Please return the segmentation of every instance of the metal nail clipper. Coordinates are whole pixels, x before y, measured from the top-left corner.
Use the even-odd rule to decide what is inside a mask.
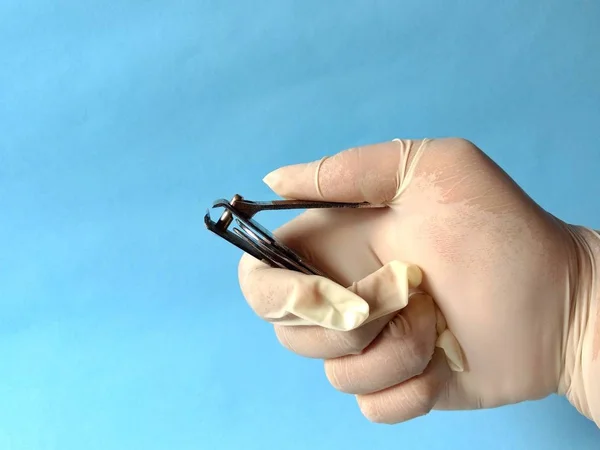
[[[298,271],[307,274],[325,276],[322,272],[307,262],[299,255],[281,242],[266,229],[254,220],[254,216],[261,211],[272,210],[351,208],[375,208],[385,206],[366,203],[348,203],[313,201],[295,200],[278,200],[262,202],[249,201],[236,194],[230,202],[224,199],[217,200],[213,203],[212,208],[224,208],[224,212],[215,223],[211,218],[209,209],[204,218],[206,228],[257,259],[275,267]]]

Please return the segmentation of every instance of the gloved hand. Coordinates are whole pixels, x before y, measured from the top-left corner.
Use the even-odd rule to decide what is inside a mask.
[[[284,167],[269,174],[264,181],[283,198],[388,204],[390,208],[367,210],[309,210],[274,233],[336,281],[269,267],[249,256],[242,257],[239,269],[240,284],[247,301],[258,315],[274,324],[276,335],[284,346],[302,356],[324,359],[327,378],[336,389],[356,395],[362,414],[375,422],[398,423],[427,413],[432,409],[465,409],[484,408],[541,398],[553,393],[565,394],[580,411],[600,425],[600,329],[599,324],[600,236],[592,230],[563,223],[536,205],[505,173],[474,145],[459,138],[417,141],[400,140],[349,150],[317,162]]]

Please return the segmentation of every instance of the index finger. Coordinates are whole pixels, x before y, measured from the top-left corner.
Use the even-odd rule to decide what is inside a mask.
[[[328,157],[308,163],[291,165],[280,168],[268,174],[263,181],[275,192],[282,197],[310,200],[322,200],[344,202],[367,202],[375,204],[387,203],[394,199],[409,179],[414,159],[418,157],[428,140],[404,140],[396,139],[392,141],[349,149]]]

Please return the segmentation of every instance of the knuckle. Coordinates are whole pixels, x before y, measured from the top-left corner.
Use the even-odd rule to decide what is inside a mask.
[[[410,417],[407,418],[407,420],[410,420],[425,416],[426,415],[430,413],[432,408],[428,403],[424,401],[419,401],[415,406],[411,408],[411,412]]]
[[[475,147],[475,146],[472,141],[462,137],[451,137],[453,138],[449,138],[450,142],[456,144],[454,145],[460,146],[464,148],[471,147]]]
[[[283,326],[279,326],[275,325],[274,328],[275,334],[278,341],[284,348],[292,352],[297,353],[296,349],[292,342],[289,331],[290,331],[289,327]]]
[[[238,271],[239,285],[243,296],[249,306],[260,318],[265,319],[275,312],[279,312],[281,304],[285,303],[285,297],[286,293],[282,286],[274,284],[269,278],[264,270],[264,264],[249,256],[244,255],[240,261]]]
[[[421,335],[413,335],[408,338],[406,342],[406,347],[407,363],[410,364],[414,371],[414,376],[423,372],[426,368],[430,360],[434,350],[433,346],[430,346],[428,340],[423,339]]]
[[[316,283],[311,283],[303,282],[301,283],[294,283],[292,291],[295,291],[298,298],[307,299],[312,303],[323,297],[318,284]]]
[[[432,383],[429,379],[425,378],[420,380],[415,379],[414,382],[413,391],[411,394],[411,401],[412,405],[411,409],[413,418],[423,416],[432,411],[436,401],[438,388],[437,384]]]
[[[398,346],[398,357],[404,367],[412,376],[416,376],[424,371],[429,363],[435,350],[435,328],[427,326],[419,326],[419,324],[409,324],[405,318],[399,315],[394,320],[393,326],[397,329],[406,331],[401,336],[401,342]],[[397,331],[390,331],[393,333]]]
[[[453,155],[457,158],[464,158],[466,157],[471,158],[482,153],[480,149],[471,141],[467,139],[458,137],[453,137],[440,140],[439,144],[440,143],[445,152],[449,153]]]
[[[249,276],[252,271],[250,264],[252,263],[247,261],[245,256],[243,256],[238,266],[238,281],[241,292],[246,302],[254,312],[260,315],[261,294],[261,290],[257,290],[257,288],[253,282],[251,277]]]
[[[422,417],[430,413],[433,407],[433,404],[430,399],[424,398],[420,398],[416,403],[412,410],[413,414],[412,413],[412,418]]]
[[[344,356],[349,355],[359,355],[364,353],[367,348],[380,334],[389,324],[390,318],[389,316],[385,316],[372,321],[356,329],[349,332],[338,332],[337,334],[340,340],[340,345],[344,350]]]
[[[441,139],[440,142],[443,142],[446,146],[455,148],[460,149],[469,150],[473,150],[477,149],[476,145],[471,141],[465,138],[459,137],[448,137],[450,138]]]
[[[315,359],[324,359],[327,355],[328,349],[320,344],[323,340],[318,338],[321,336],[320,330],[307,327],[299,327],[276,324],[274,324],[274,329],[277,340],[285,349],[297,355],[308,358]]]
[[[376,320],[354,330],[347,332],[336,331],[329,334],[329,339],[334,342],[338,350],[338,356],[354,356],[361,355],[373,341],[385,326],[385,322],[381,320]]]
[[[253,289],[250,289],[254,283],[252,283],[252,275],[256,270],[262,263],[257,260],[250,255],[245,252],[241,257],[238,263],[238,281],[243,294],[248,301],[251,302],[253,296],[252,293]]]
[[[356,397],[361,412],[370,422],[390,424],[405,422],[429,414],[435,406],[442,390],[446,383],[441,384],[433,377],[427,374],[426,375],[412,379],[405,384],[396,386],[386,393],[380,392],[374,394],[358,395]]]
[[[343,159],[349,158],[353,158],[358,156],[362,153],[364,152],[364,147],[356,146],[357,147],[352,147],[345,149],[342,151],[333,156],[332,159],[338,159],[345,158]]]
[[[345,350],[345,355],[358,355],[364,352],[370,341],[364,338],[364,336],[359,332],[354,333],[347,333],[342,335],[343,342],[343,346]]]
[[[334,359],[325,360],[324,367],[326,376],[330,384],[338,391],[346,393],[350,393],[352,383],[347,370],[346,363],[343,359],[338,358]]]
[[[238,263],[238,279],[241,285],[243,286],[246,280],[246,278],[251,269],[250,270],[252,262],[250,258],[252,257],[246,253],[243,253]]]

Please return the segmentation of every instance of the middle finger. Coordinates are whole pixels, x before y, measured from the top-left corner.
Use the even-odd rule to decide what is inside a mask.
[[[304,326],[292,327],[284,325],[275,325],[275,331],[280,342],[287,348],[298,354],[309,357],[327,359],[350,355],[360,354],[379,334],[386,326],[398,311],[408,304],[411,288],[415,288],[421,283],[421,272],[416,267],[394,261],[387,264],[353,285],[350,289],[357,294],[368,303],[371,309],[369,314],[370,318],[364,325],[349,331],[342,331],[314,326]]]

